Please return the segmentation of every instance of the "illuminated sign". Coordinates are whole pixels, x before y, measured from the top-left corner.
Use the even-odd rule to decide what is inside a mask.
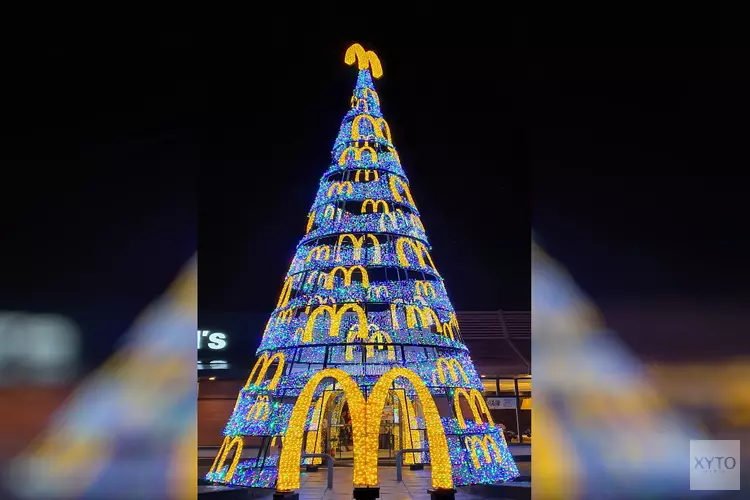
[[[202,350],[206,348],[210,350],[225,350],[228,344],[227,340],[227,336],[225,333],[217,332],[213,332],[209,330],[197,330],[197,349]]]

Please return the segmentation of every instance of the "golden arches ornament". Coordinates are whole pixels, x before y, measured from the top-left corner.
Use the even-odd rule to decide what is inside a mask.
[[[497,443],[493,436],[489,435],[485,435],[481,437],[474,435],[472,436],[466,436],[464,439],[465,444],[470,454],[475,469],[479,469],[481,466],[477,452],[479,450],[481,450],[484,458],[484,463],[491,463],[492,459],[490,455],[490,448],[495,452],[495,460],[500,461],[502,457]]]
[[[368,325],[367,316],[363,308],[357,304],[353,303],[348,303],[340,305],[320,305],[310,313],[307,319],[304,331],[302,338],[302,342],[307,343],[312,342],[313,336],[314,325],[319,316],[328,314],[330,318],[329,335],[333,337],[340,335],[340,324],[346,311],[356,313],[360,331],[367,331]]]
[[[354,160],[357,161],[362,159],[362,154],[365,152],[370,153],[370,160],[374,163],[378,161],[378,157],[377,153],[374,148],[370,146],[368,141],[364,141],[364,145],[360,147],[350,146],[343,150],[339,158],[338,162],[339,166],[343,166],[346,162],[346,160],[350,152],[354,152]],[[358,178],[355,177],[355,181],[358,182]],[[328,196],[331,197],[330,193]]]
[[[255,401],[248,411],[246,418],[246,420],[250,420],[251,418],[257,420],[266,420],[270,415],[271,411],[269,401],[269,397],[266,395],[258,395]]]
[[[277,352],[270,356],[265,351],[259,358],[253,368],[243,389],[248,389],[253,383],[258,386],[262,384],[269,369],[274,361],[278,359],[278,364],[275,372],[266,389],[272,390],[275,389],[282,376],[285,363],[285,355],[281,352]]]
[[[368,169],[357,169],[355,175],[355,182],[361,182],[360,177],[361,179],[361,174],[364,174],[364,181],[369,183],[371,175],[373,177],[373,181],[378,181],[380,176],[378,170]]]
[[[344,62],[348,65],[353,65],[356,61],[359,70],[365,70],[370,69],[371,73],[374,78],[379,79],[383,74],[382,66],[378,56],[374,51],[367,51],[358,43],[354,43],[345,52]]]
[[[354,340],[358,339],[370,342],[377,345],[377,350],[382,350],[387,349],[387,359],[390,361],[395,361],[395,349],[392,344],[392,339],[388,333],[379,329],[375,329],[369,336],[367,331],[363,336],[358,329],[352,329],[347,336],[347,346],[345,352],[345,359],[348,361],[354,361],[354,348],[357,344],[352,343]],[[375,345],[366,345],[366,358],[371,358],[375,356]]]
[[[394,198],[397,202],[404,203],[404,199],[401,195],[405,196],[407,201],[408,201],[409,205],[416,208],[416,205],[414,201],[410,192],[409,186],[400,177],[393,175],[389,175],[389,186],[392,194]]]
[[[362,135],[360,132],[360,122],[363,120],[368,121],[372,126],[375,137],[385,139],[388,143],[392,143],[390,127],[384,118],[375,118],[366,114],[361,114],[356,116],[355,116],[352,122],[351,137],[353,140],[360,141],[366,141],[373,136],[367,135]]]
[[[340,249],[345,241],[348,240],[352,243],[353,249],[353,256],[354,260],[360,260],[362,256],[363,245],[366,239],[371,241],[373,244],[373,251],[372,264],[379,264],[381,261],[381,250],[379,241],[375,235],[368,233],[365,235],[358,237],[351,233],[340,234],[337,243],[336,255],[335,259],[337,262],[341,262]]]
[[[350,195],[353,193],[353,185],[351,181],[345,181],[343,182],[335,182],[331,184],[327,191],[327,195],[329,198],[333,196],[335,190],[339,196],[345,191]]]
[[[494,422],[491,416],[490,412],[482,395],[477,389],[471,389],[468,393],[466,389],[460,388],[455,390],[453,400],[457,420],[459,425],[462,429],[467,427],[460,404],[460,396],[464,396],[468,403],[475,421],[478,423],[482,423],[482,413],[485,415],[490,426],[494,426]]]
[[[361,207],[361,213],[366,214],[368,206],[372,206],[372,213],[390,213],[390,208],[385,200],[379,199],[377,200],[369,198],[363,201]],[[378,209],[382,206],[382,211]]]
[[[327,368],[313,375],[301,391],[293,408],[279,462],[278,491],[291,491],[300,488],[300,465],[305,426],[316,388],[326,378],[334,378],[347,398],[352,422],[352,435],[354,448],[353,483],[355,487],[378,486],[378,439],[380,427],[380,418],[371,418],[382,414],[386,399],[395,379],[404,378],[411,382],[422,406],[431,456],[431,478],[433,489],[453,489],[452,468],[446,436],[435,401],[422,380],[415,372],[405,368],[394,368],[383,374],[372,388],[369,398],[365,398],[354,379],[348,373],[336,368]]]
[[[233,459],[222,481],[228,483],[231,481],[235,473],[241,457],[244,441],[242,436],[238,436],[234,437],[226,436],[209,471],[209,474],[221,470],[224,465],[229,454],[232,449],[236,448]]]
[[[406,237],[399,237],[395,244],[398,261],[402,266],[407,267],[411,264],[406,256],[404,248],[404,245],[408,245],[413,251],[417,258],[418,262],[421,267],[426,267],[425,257],[429,262],[430,267],[437,273],[436,268],[426,247],[423,243]]]
[[[369,287],[369,279],[367,269],[359,265],[355,265],[348,268],[341,266],[337,266],[328,273],[328,278],[323,286],[329,290],[333,290],[334,280],[336,275],[339,271],[343,274],[344,286],[350,286],[352,283],[352,276],[354,271],[360,271],[362,278],[362,286],[366,288]]]
[[[440,357],[436,363],[436,373],[441,383],[445,384],[447,380],[446,377],[446,373],[450,374],[451,381],[455,383],[459,382],[459,375],[467,385],[470,381],[461,364],[454,358],[448,358]]]

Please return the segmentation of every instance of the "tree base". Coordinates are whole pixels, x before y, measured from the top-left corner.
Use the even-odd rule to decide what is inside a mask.
[[[436,489],[432,490],[426,490],[430,495],[431,500],[455,500],[455,494],[457,490],[455,489]]]
[[[299,493],[296,491],[280,491],[276,490],[273,495],[273,500],[299,500]]]
[[[374,500],[379,498],[379,487],[355,487],[353,490],[353,500]]]

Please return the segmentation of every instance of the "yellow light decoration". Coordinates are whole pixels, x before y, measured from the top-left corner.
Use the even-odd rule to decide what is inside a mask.
[[[352,421],[352,432],[354,452],[353,477],[355,484],[375,484],[366,482],[373,472],[364,470],[365,463],[359,457],[359,452],[364,449],[361,441],[367,412],[365,400],[355,381],[345,372],[339,369],[329,368],[321,371],[312,376],[300,393],[293,408],[287,429],[284,443],[279,460],[277,490],[282,491],[291,491],[300,488],[300,465],[305,426],[315,389],[326,378],[333,378],[339,383],[346,397]],[[374,475],[377,480],[377,463],[375,463]],[[377,441],[375,451],[377,456]]]
[[[363,91],[363,95],[365,98],[370,97],[379,105],[380,105],[379,97],[377,93],[377,92],[370,88],[365,88]]]
[[[469,405],[475,420],[478,424],[482,422],[482,415],[480,411],[487,417],[488,424],[495,426],[489,410],[480,392],[476,389],[472,389],[469,393],[463,388],[455,389],[454,396],[454,407],[459,425],[462,429],[467,427],[464,419],[460,404],[460,396],[463,395],[466,399]]]
[[[403,304],[403,299],[395,299],[391,301],[390,307],[391,317],[392,328],[396,330],[400,328],[397,315],[397,304]]]
[[[337,273],[341,271],[344,281],[344,286],[350,286],[352,282],[352,275],[354,271],[360,271],[362,278],[362,286],[366,288],[369,286],[369,279],[367,270],[363,267],[359,265],[355,265],[348,268],[348,269],[342,266],[338,266],[331,270],[328,275],[328,278],[324,286],[325,288],[330,290],[333,289],[334,279]]]
[[[233,459],[223,479],[223,482],[229,483],[234,475],[241,456],[244,443],[243,436],[238,436],[231,439],[228,435],[224,440],[215,460],[209,472],[210,473],[221,470],[232,448],[236,448]]]
[[[388,231],[388,227],[387,222],[390,221],[390,228],[395,230],[399,228],[398,220],[396,214],[397,213],[385,212],[381,214],[379,225],[379,229],[384,232]]]
[[[400,264],[406,267],[411,264],[405,254],[404,245],[409,245],[412,249],[417,258],[419,265],[425,268],[426,264],[425,257],[429,262],[430,267],[437,273],[437,271],[429,253],[424,244],[418,241],[404,237],[400,237],[395,243],[397,256]]]
[[[347,312],[353,312],[357,315],[360,330],[364,331],[368,331],[368,323],[366,314],[362,307],[353,303],[349,303],[339,306],[321,305],[311,312],[307,319],[303,338],[303,342],[312,342],[314,325],[318,316],[328,313],[331,319],[329,330],[329,336],[338,336],[340,332],[340,324],[344,314]]]
[[[352,96],[351,103],[351,108],[360,111],[369,112],[369,107],[368,103],[366,99],[359,99],[355,96]]]
[[[382,207],[382,213],[390,213],[390,209],[386,201],[382,200],[367,199],[362,202],[361,209],[361,213],[367,213],[367,207],[371,205],[372,207],[372,213],[379,213],[378,207]]]
[[[435,299],[436,293],[433,284],[428,281],[416,281],[415,284],[415,295],[420,296],[430,296]]]
[[[392,344],[392,340],[389,334],[381,330],[373,332],[368,341],[378,344],[377,346],[378,350],[384,350],[387,346],[387,359],[391,361],[395,361],[395,350]],[[374,357],[374,346],[369,344],[366,348],[366,357],[370,358]]]
[[[331,390],[325,390],[322,396],[316,401],[310,427],[306,441],[306,453],[311,454],[325,453],[322,449],[322,433],[318,423],[325,414],[329,399],[332,394]],[[318,465],[322,463],[322,458],[308,459],[312,465]],[[331,384],[330,388],[334,388]]]
[[[379,181],[379,173],[377,170],[365,169],[358,169],[355,174],[355,182],[361,182],[360,178],[363,173],[365,182],[369,182],[372,175],[374,181]]]
[[[365,141],[363,146],[358,148],[353,146],[347,147],[341,154],[338,162],[340,166],[345,165],[347,157],[350,152],[354,152],[354,160],[362,160],[362,153],[366,152],[370,153],[370,157],[372,162],[377,162],[378,158],[377,153],[373,148],[369,146],[369,143]],[[355,181],[358,181],[357,177],[355,177]],[[331,196],[329,188],[329,197]],[[339,190],[339,195],[341,192]],[[351,191],[348,192],[351,194]]]
[[[500,450],[494,438],[490,435],[485,435],[482,439],[478,436],[465,436],[465,443],[470,452],[475,470],[481,467],[477,453],[477,448],[481,449],[483,453],[485,463],[491,463],[492,459],[489,450],[490,446],[494,451],[496,460],[501,460]]]
[[[256,400],[250,408],[246,416],[246,420],[251,420],[251,418],[257,420],[265,420],[269,417],[271,412],[270,407],[268,400],[269,399],[267,395],[258,395]]]
[[[391,147],[388,147],[388,149],[391,153],[394,159],[400,164],[400,158],[395,148]]]
[[[310,250],[305,260],[308,264],[313,258],[317,261],[322,260],[327,261],[330,259],[331,253],[330,247],[327,245],[319,245]],[[325,255],[321,260],[321,255]]]
[[[403,436],[403,441],[398,444],[397,449],[417,449],[422,448],[421,435],[418,429],[417,415],[413,405],[410,399],[406,394],[404,389],[396,389],[393,392],[399,402],[399,407],[401,412],[400,421],[401,433]],[[414,453],[407,453],[403,455],[403,463],[407,465],[414,464]]]
[[[367,403],[367,409],[366,422],[370,424],[365,430],[363,451],[365,455],[363,469],[365,483],[360,483],[355,476],[354,484],[360,486],[377,486],[378,438],[381,418],[386,398],[393,382],[396,378],[404,377],[412,384],[422,406],[431,456],[431,473],[432,487],[438,489],[449,489],[453,488],[452,469],[447,442],[438,410],[432,396],[422,380],[415,372],[405,368],[393,368],[381,376],[373,387]]]
[[[390,144],[390,130],[386,121],[381,118],[377,120],[371,116],[366,114],[360,114],[355,117],[352,122],[351,137],[353,140],[360,141],[364,141],[373,136],[367,135],[362,135],[360,132],[360,123],[363,119],[371,123],[375,136],[387,140]],[[384,135],[383,129],[385,130],[387,135]]]
[[[308,277],[306,281],[307,285],[311,285],[316,281],[318,286],[323,286],[328,278],[327,274],[321,271],[313,270]],[[328,257],[323,260],[328,260]],[[329,252],[330,254],[330,249]]]
[[[287,309],[281,311],[277,313],[276,324],[286,324],[290,323],[293,318],[294,314],[294,309]]]
[[[369,339],[369,333],[368,329],[361,330],[361,327],[356,329],[352,328],[348,333],[346,338],[347,346],[345,350],[345,359],[348,361],[354,361],[354,349],[355,345],[354,342],[356,339],[365,340],[365,341]]]
[[[373,287],[370,289],[370,293],[371,297],[378,299],[383,298],[388,298],[389,294],[387,287],[384,284],[379,286]]]
[[[306,226],[305,234],[309,233],[313,226],[315,221],[315,210],[308,215],[308,220]]]
[[[324,219],[328,219],[330,220],[334,219],[334,218],[336,214],[336,207],[332,205],[327,205],[324,210],[323,217]]]
[[[420,307],[408,304],[410,305],[404,305],[407,328],[426,328],[434,324],[440,330],[442,326],[436,312],[430,307]]]
[[[388,124],[384,118],[378,118],[377,121],[378,126],[384,134],[385,139],[389,142],[387,143],[392,143],[392,138],[390,128]]]
[[[373,242],[373,249],[374,255],[372,261],[373,265],[381,262],[381,252],[379,240],[374,235],[369,233],[365,236],[357,237],[350,233],[340,235],[337,244],[336,261],[340,261],[341,259],[339,250],[343,244],[348,239],[352,243],[353,249],[353,256],[354,260],[359,260],[362,256],[362,251],[365,239],[367,238]]]
[[[280,296],[276,306],[277,309],[281,308],[286,306],[290,298],[293,287],[294,277],[287,277],[284,282]]]
[[[402,179],[394,175],[389,175],[389,186],[392,194],[395,200],[401,203],[405,202],[402,196],[402,193],[408,201],[409,205],[416,208],[416,205],[413,199],[408,186]],[[398,191],[400,187],[401,191]]]
[[[340,196],[345,190],[350,196],[353,192],[353,185],[351,181],[345,181],[343,182],[336,182],[332,183],[327,192],[327,197],[332,197],[335,190]]]
[[[255,385],[260,386],[273,362],[278,359],[278,364],[275,372],[267,388],[267,389],[271,390],[275,389],[283,373],[285,362],[285,355],[281,352],[277,352],[269,357],[268,353],[264,352],[260,357],[252,369],[244,388],[247,389],[252,385],[255,379]],[[255,377],[257,371],[257,380]]]
[[[377,79],[383,76],[383,72],[381,63],[375,52],[371,51],[367,51],[358,43],[354,43],[346,51],[344,60],[347,65],[352,65],[357,61],[359,70],[366,70],[369,68],[373,77]]]
[[[454,358],[447,359],[443,357],[437,359],[436,365],[437,371],[440,382],[444,384],[446,383],[446,376],[445,374],[446,370],[450,374],[452,382],[459,382],[459,372],[466,385],[470,383],[469,379],[460,363]]]

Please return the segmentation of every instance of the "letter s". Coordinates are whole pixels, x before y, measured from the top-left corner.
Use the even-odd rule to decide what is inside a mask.
[[[218,350],[226,348],[227,345],[226,336],[224,333],[213,333],[209,335],[209,342],[208,347],[211,349]]]

